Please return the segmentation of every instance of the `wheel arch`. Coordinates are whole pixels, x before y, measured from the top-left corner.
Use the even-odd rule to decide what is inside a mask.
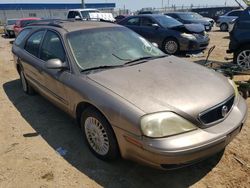
[[[75,112],[76,120],[78,125],[81,126],[81,116],[82,112],[88,108],[92,108],[94,109],[102,115],[108,123],[112,131],[116,141],[118,145],[119,155],[120,156],[121,156],[121,152],[119,143],[117,137],[113,128],[109,120],[101,110],[100,110],[94,105],[88,102],[81,102],[77,104]]]

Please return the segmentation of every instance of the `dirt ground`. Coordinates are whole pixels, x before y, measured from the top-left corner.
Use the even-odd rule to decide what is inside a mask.
[[[189,187],[209,188],[218,187],[250,187],[250,117],[242,131],[226,149],[225,151],[202,162],[192,166],[177,170],[171,171],[162,171],[149,168],[129,161],[121,160],[115,162],[109,163],[104,162],[97,159],[90,153],[84,142],[79,128],[74,121],[54,106],[39,95],[31,96],[27,96],[22,92],[18,75],[13,65],[13,59],[11,53],[11,42],[14,39],[7,39],[0,37],[0,143],[0,188],[34,188],[38,187],[42,188],[51,187],[80,187],[87,188],[96,187],[125,188],[170,187],[168,188]],[[211,39],[211,45],[217,46],[210,59],[214,61],[225,62],[226,50],[229,42],[227,33],[215,31],[210,33]],[[200,58],[186,58],[190,61],[200,61],[205,59],[205,56]],[[61,156],[56,151],[58,148],[64,151],[65,155]],[[250,106],[249,99],[247,104]]]

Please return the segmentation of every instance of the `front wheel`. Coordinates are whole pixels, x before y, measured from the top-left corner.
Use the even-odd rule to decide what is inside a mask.
[[[250,46],[249,46],[242,48],[237,51],[234,55],[234,63],[236,64],[243,69],[248,70],[250,69]]]
[[[168,54],[172,55],[178,53],[179,49],[179,46],[178,42],[174,39],[167,39],[164,43],[164,48],[163,50]]]
[[[81,127],[84,134],[85,139],[87,142],[87,144],[93,154],[102,160],[114,160],[118,158],[119,154],[119,150],[115,135],[111,127],[111,126],[103,115],[95,109],[91,107],[90,107],[83,112],[81,116]]]

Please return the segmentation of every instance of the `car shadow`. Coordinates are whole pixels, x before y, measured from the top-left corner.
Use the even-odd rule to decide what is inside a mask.
[[[14,80],[4,84],[3,88],[9,99],[22,116],[36,132],[23,132],[23,135],[26,139],[40,135],[55,151],[63,150],[64,154],[63,157],[67,162],[102,186],[105,187],[145,187],[143,188],[152,187],[188,187],[194,184],[200,180],[215,167],[220,160],[223,154],[223,151],[216,155],[204,161],[191,166],[176,170],[167,171],[163,171],[140,165],[136,163],[121,159],[114,162],[104,162],[94,157],[87,147],[83,140],[83,136],[79,127],[74,120],[69,117],[63,112],[39,95],[29,96],[22,92],[19,80]]]

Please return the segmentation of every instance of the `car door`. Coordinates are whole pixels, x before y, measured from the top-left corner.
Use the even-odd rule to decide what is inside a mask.
[[[45,35],[41,48],[40,57],[44,64],[43,73],[44,80],[46,89],[46,95],[55,103],[63,109],[67,111],[69,103],[68,101],[68,97],[65,91],[65,85],[63,84],[64,80],[68,78],[71,74],[69,69],[62,70],[56,69],[50,69],[46,68],[45,63],[47,61],[51,59],[58,59],[67,64],[67,60],[64,47],[61,39],[59,34],[56,31],[48,30]]]
[[[154,42],[158,44],[160,43],[159,40],[160,42],[158,35],[159,37],[159,33],[161,30],[160,26],[155,21],[150,18],[146,17],[141,17],[140,28],[140,29],[139,33],[145,38],[151,42]]]
[[[22,55],[19,60],[20,60],[23,68],[26,79],[33,85],[38,89],[43,92],[44,86],[44,80],[42,74],[43,64],[39,58],[39,52],[41,43],[45,33],[45,30],[40,30],[33,33],[29,37],[26,41]]]
[[[242,13],[242,11],[233,11],[229,13],[228,13],[227,17],[228,15],[228,20],[230,21],[239,17]]]
[[[138,17],[131,17],[133,18],[129,18],[124,24],[124,25],[137,33],[140,33],[140,18]]]

